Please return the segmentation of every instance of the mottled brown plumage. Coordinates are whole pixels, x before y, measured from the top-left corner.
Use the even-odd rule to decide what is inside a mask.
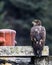
[[[32,44],[34,48],[41,47],[43,47],[45,45],[46,35],[46,31],[45,27],[41,25],[41,21],[39,20],[35,20],[32,22],[33,26],[31,29],[30,34],[31,40],[33,43]]]

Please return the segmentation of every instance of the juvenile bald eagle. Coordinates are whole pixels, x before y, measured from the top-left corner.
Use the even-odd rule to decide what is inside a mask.
[[[31,28],[30,35],[32,43],[32,45],[34,49],[36,55],[39,54],[41,54],[42,49],[43,51],[43,46],[45,45],[46,35],[46,30],[44,26],[42,26],[39,20],[36,20],[36,22],[31,22],[33,23],[33,27]],[[38,52],[38,50],[39,50],[39,51]]]

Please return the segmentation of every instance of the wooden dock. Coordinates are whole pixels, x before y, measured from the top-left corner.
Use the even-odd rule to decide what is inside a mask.
[[[0,61],[1,59],[4,60],[9,61],[10,59],[10,61],[18,63],[19,62],[23,62],[24,60],[25,63],[30,62],[34,64],[37,65],[39,64],[42,65],[40,64],[47,65],[49,64],[49,59],[51,59],[51,57],[49,55],[49,47],[48,46],[44,46],[42,53],[42,56],[40,57],[36,57],[33,52],[33,48],[30,46],[1,46],[0,49]],[[33,61],[34,62],[32,62],[32,61]],[[46,64],[46,63],[47,63],[48,64]]]
[[[1,46],[0,49],[0,56],[35,56],[33,52],[33,48],[30,46]],[[42,56],[49,56],[49,47],[48,46],[44,46],[42,53]]]

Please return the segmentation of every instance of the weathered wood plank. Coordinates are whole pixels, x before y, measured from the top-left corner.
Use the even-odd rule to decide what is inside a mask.
[[[33,49],[31,46],[0,46],[0,56],[34,56]],[[44,46],[44,48],[42,52],[42,56],[49,56],[49,47],[48,46]]]

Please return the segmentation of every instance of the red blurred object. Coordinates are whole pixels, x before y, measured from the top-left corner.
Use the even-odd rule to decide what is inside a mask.
[[[5,42],[5,39],[2,37],[0,37],[0,43]]]
[[[15,41],[16,31],[15,30],[7,29],[0,29],[0,46],[15,46]]]
[[[0,37],[0,46],[4,45],[2,44],[5,43],[5,39],[2,37]]]

